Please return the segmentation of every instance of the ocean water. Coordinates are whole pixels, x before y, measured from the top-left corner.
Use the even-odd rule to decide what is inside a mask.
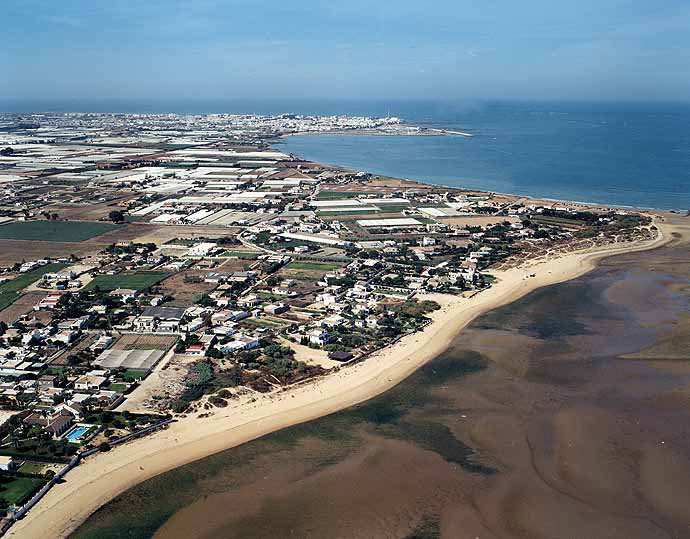
[[[687,210],[690,204],[690,107],[681,105],[612,105],[496,103],[461,109],[410,110],[406,120],[474,133],[473,139],[460,136],[428,137],[398,137],[331,135],[289,137],[280,148],[305,158],[380,174],[418,180],[430,183],[549,198],[641,207]]]
[[[341,114],[376,116],[395,115],[413,123],[472,132],[476,136],[419,137],[325,136],[291,137],[276,146],[305,158],[397,177],[409,178],[432,183],[551,198],[630,206],[686,210],[690,205],[690,104],[653,104],[505,102],[408,100],[404,101],[323,99],[269,99],[161,100],[121,99],[42,101],[0,99],[0,112],[112,112],[202,114],[206,113],[309,114]]]

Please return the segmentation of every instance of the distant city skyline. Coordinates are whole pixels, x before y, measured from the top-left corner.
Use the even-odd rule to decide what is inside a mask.
[[[442,0],[427,4],[405,0],[393,2],[279,2],[272,0],[260,2],[206,0],[93,3],[80,0],[9,0],[3,4],[0,100],[57,100],[126,98],[157,99],[331,98],[348,99],[521,99],[653,101],[690,101],[690,3],[673,0],[661,4],[640,0],[589,0],[560,4],[539,0],[518,3],[502,0],[487,3]]]

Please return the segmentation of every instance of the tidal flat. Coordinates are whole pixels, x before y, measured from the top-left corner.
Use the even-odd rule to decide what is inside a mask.
[[[678,240],[658,250],[612,257],[583,277],[536,291],[511,304],[480,317],[457,337],[449,349],[391,390],[364,403],[320,419],[283,430],[147,480],[104,505],[73,534],[73,538],[329,538],[586,537],[674,537],[690,535],[690,411],[690,287],[690,251],[686,242]]]

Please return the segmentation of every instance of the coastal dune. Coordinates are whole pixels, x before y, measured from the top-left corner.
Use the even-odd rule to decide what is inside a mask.
[[[598,260],[611,255],[658,247],[671,240],[671,229],[664,223],[656,223],[661,233],[652,241],[616,245],[568,254],[547,261],[527,263],[521,267],[494,273],[498,280],[491,288],[469,298],[434,295],[428,297],[441,303],[442,309],[432,314],[433,322],[421,332],[407,336],[394,345],[383,350],[360,363],[342,368],[337,372],[311,382],[270,395],[246,396],[225,409],[217,409],[202,417],[197,414],[182,418],[165,430],[105,453],[99,453],[69,473],[64,483],[56,486],[26,517],[9,530],[9,537],[65,537],[98,508],[120,493],[142,481],[171,469],[262,436],[275,430],[323,416],[364,401],[391,388],[424,364],[445,351],[453,338],[477,316],[521,297],[536,289],[575,278],[594,268]]]

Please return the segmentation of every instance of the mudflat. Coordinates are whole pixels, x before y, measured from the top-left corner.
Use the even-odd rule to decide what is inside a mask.
[[[219,538],[308,537],[681,537],[690,534],[689,446],[690,354],[682,344],[690,334],[687,284],[690,274],[688,239],[677,235],[671,244],[653,251],[620,255],[606,260],[597,269],[574,280],[543,288],[477,319],[454,340],[446,351],[390,390],[366,402],[317,420],[288,428],[152,478],[121,494],[94,514],[72,537],[179,537]],[[655,349],[652,360],[639,354]]]

